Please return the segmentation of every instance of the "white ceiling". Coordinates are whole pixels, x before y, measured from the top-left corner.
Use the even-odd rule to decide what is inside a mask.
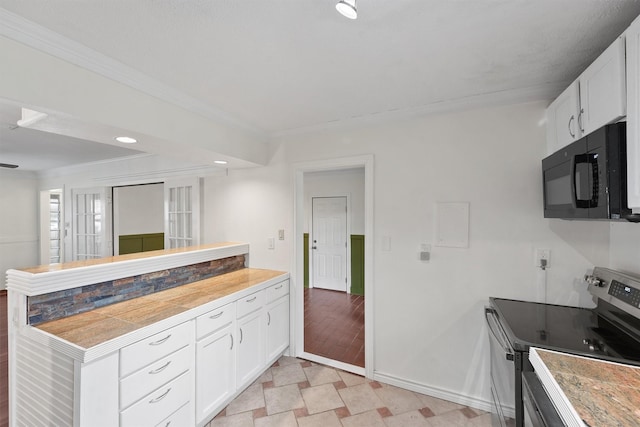
[[[351,21],[335,12],[335,0],[94,0],[90,1],[0,0],[0,7],[84,45],[182,93],[264,135],[273,136],[366,118],[428,111],[436,105],[498,94],[511,94],[511,100],[552,99],[564,85],[572,80],[640,14],[639,0],[358,0],[359,19]]]

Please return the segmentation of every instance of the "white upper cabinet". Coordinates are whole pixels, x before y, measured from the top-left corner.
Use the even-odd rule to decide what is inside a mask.
[[[581,135],[581,131],[578,123],[578,115],[580,110],[578,81],[573,83],[559,95],[547,109],[547,134],[548,154],[552,153],[578,139]]]
[[[603,52],[576,80],[551,103],[547,110],[547,150],[549,154],[594,131],[606,124],[615,122],[626,115],[625,66],[625,41],[624,37],[620,37]]]
[[[640,17],[634,21],[626,32],[627,58],[627,165],[628,206],[636,211],[640,211]]]
[[[578,116],[578,124],[581,130],[582,134],[586,135],[609,123],[617,121],[626,115],[625,66],[625,41],[623,37],[619,37],[583,72],[579,78],[580,103],[581,109]]]

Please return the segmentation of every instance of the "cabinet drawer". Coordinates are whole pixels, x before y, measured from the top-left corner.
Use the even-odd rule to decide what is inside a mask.
[[[235,305],[231,303],[200,316],[196,320],[196,339],[200,339],[209,334],[231,323],[235,320]]]
[[[189,370],[190,364],[193,357],[192,345],[181,349],[158,361],[151,364],[120,381],[120,408],[124,409],[144,396],[185,372]]]
[[[249,295],[237,301],[236,302],[237,318],[240,318],[248,314],[261,308],[264,304],[264,291],[260,291]]]
[[[191,404],[187,403],[167,418],[160,422],[156,427],[172,427],[189,426],[194,424],[191,414],[193,412]]]
[[[126,376],[145,366],[166,356],[185,346],[189,345],[193,338],[193,329],[192,322],[185,322],[185,323],[159,333],[130,345],[124,348],[120,351],[120,374],[121,378]]]
[[[182,406],[190,400],[192,384],[191,377],[191,372],[187,372],[174,380],[158,389],[127,409],[121,412],[120,419],[122,427],[128,427],[155,426],[175,412]]]
[[[281,297],[289,293],[289,281],[287,280],[274,285],[273,285],[266,289],[267,296],[266,297],[266,302],[269,303],[276,300]]]

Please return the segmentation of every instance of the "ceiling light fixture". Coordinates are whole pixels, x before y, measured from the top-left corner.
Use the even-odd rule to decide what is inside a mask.
[[[222,165],[226,165],[228,162],[224,160],[215,160],[214,163],[217,164]]]
[[[336,5],[337,11],[346,17],[353,20],[357,19],[357,15],[356,0],[340,0]]]
[[[134,138],[126,136],[120,136],[115,138],[116,141],[127,144],[137,143],[138,141]]]

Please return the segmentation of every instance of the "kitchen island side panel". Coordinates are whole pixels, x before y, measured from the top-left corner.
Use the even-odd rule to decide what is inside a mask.
[[[18,333],[15,338],[15,371],[14,398],[15,416],[13,420],[14,426],[38,426],[42,425],[73,426],[74,396],[74,361],[69,357],[46,346],[29,339]]]

